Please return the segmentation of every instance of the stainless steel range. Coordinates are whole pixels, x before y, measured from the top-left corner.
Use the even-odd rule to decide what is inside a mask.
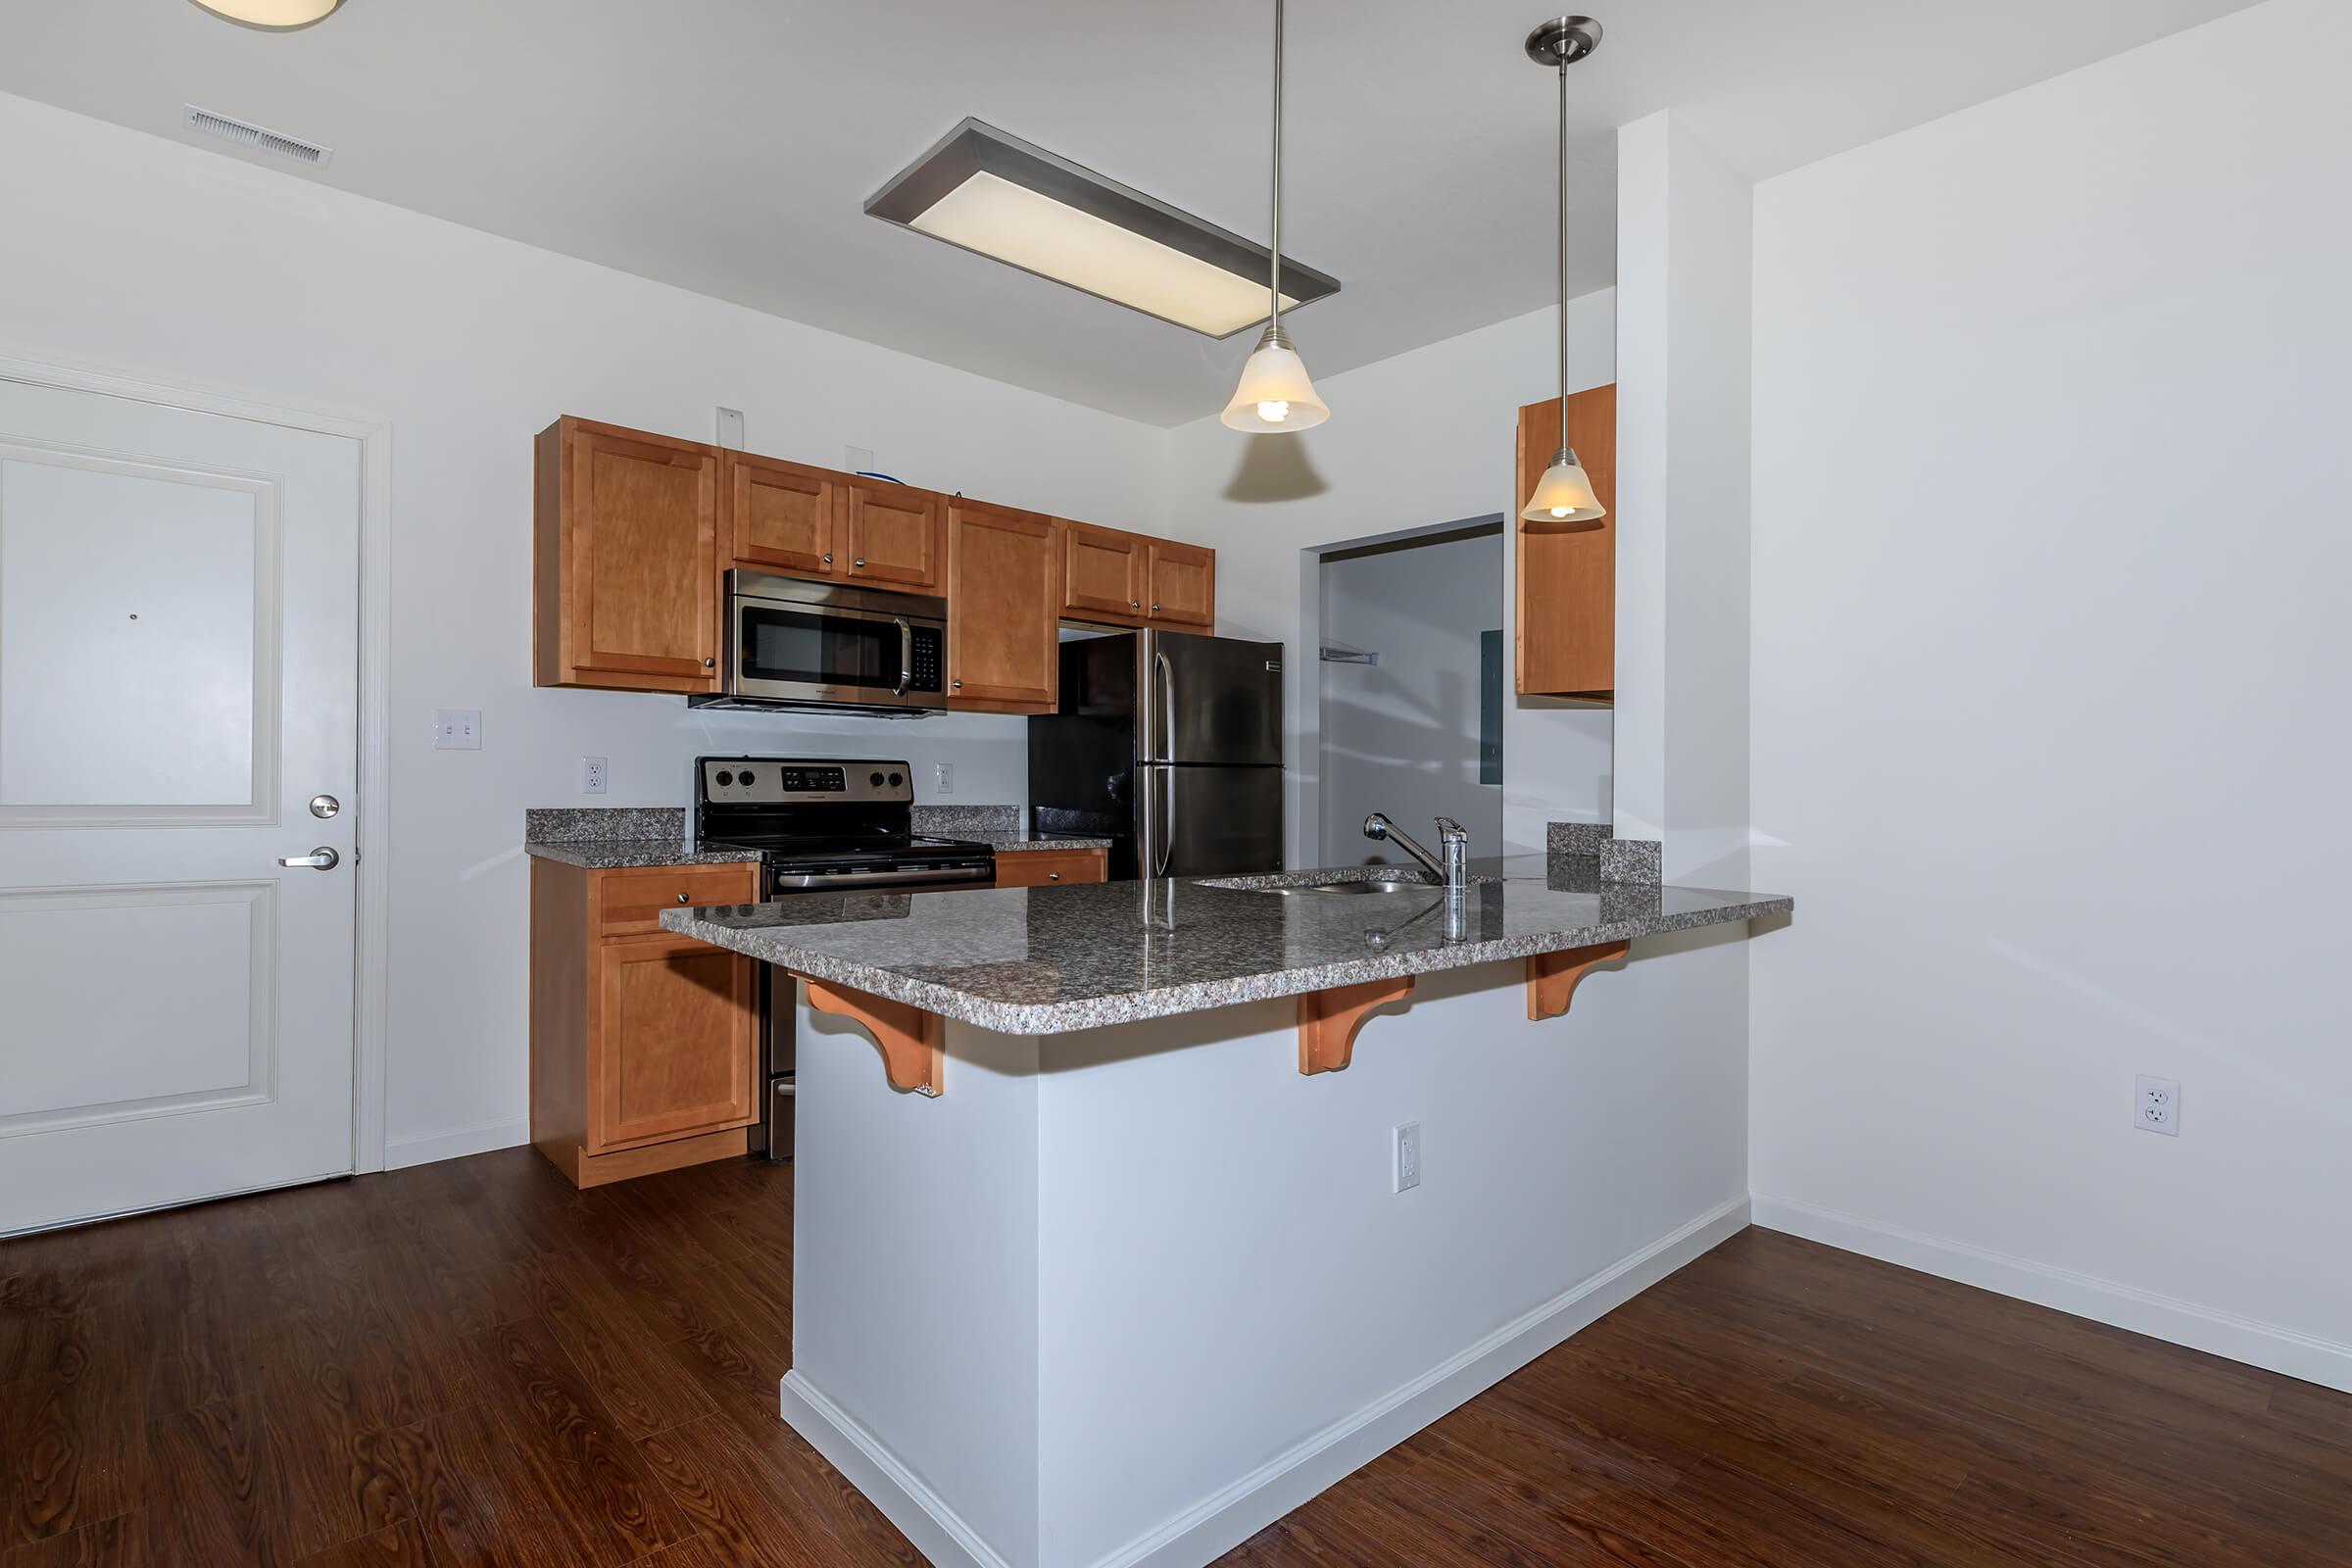
[[[701,846],[749,849],[760,856],[761,896],[768,899],[815,894],[897,893],[991,886],[995,877],[995,852],[986,844],[915,834],[912,828],[911,767],[903,760],[707,756],[696,760],[696,835]],[[792,990],[770,970],[763,970],[761,1068],[765,1083],[766,1125],[753,1128],[754,1145],[773,1160],[791,1157],[795,1054]]]

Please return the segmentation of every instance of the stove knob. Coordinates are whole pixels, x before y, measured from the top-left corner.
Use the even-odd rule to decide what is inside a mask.
[[[869,773],[869,785],[875,788],[881,788],[885,782],[885,774],[878,770]]]
[[[726,770],[719,770],[715,776],[715,782],[717,786],[723,788],[729,786],[733,781],[733,774]]]
[[[888,779],[889,784],[894,787],[904,786],[905,778],[902,773],[894,771],[889,774]]]
[[[755,781],[755,774],[749,770],[744,770],[738,774],[738,782],[747,787],[752,785]]]

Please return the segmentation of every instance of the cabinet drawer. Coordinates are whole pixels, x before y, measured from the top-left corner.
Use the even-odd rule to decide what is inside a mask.
[[[1023,887],[1103,882],[1106,878],[1106,851],[1090,848],[1070,851],[1019,851],[1001,854],[997,860],[996,882],[999,887]]]
[[[756,899],[758,865],[748,863],[604,870],[596,873],[595,905],[597,936],[605,938],[662,933],[659,917],[662,908],[751,903]]]

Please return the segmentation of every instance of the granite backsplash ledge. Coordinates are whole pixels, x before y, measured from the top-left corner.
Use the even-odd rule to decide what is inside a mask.
[[[1551,822],[1546,824],[1546,854],[1556,870],[1567,868],[1577,861],[1595,861],[1599,877],[1604,881],[1653,885],[1662,883],[1662,844],[1655,840],[1618,839],[1609,824],[1586,822]]]

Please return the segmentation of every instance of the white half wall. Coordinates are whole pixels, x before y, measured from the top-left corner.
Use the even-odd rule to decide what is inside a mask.
[[[1052,513],[1192,537],[1181,518],[1165,528],[1155,483],[1166,432],[28,101],[0,94],[0,353],[388,419],[393,427],[390,800],[359,808],[389,811],[390,977],[386,1142],[393,1164],[518,1142],[526,1107],[526,878],[519,843],[525,806],[682,804],[692,755],[736,750],[908,756],[926,786],[932,760],[957,762],[956,801],[1020,802],[1027,796],[1024,720],[972,715],[906,723],[689,713],[680,698],[530,688],[531,436],[564,413],[708,440],[720,403],[744,411],[752,449],[839,467],[848,443],[869,448],[883,472]],[[435,708],[480,709],[486,743],[480,752],[434,752],[427,737]],[[576,783],[582,756],[610,759],[609,794],[582,798]]]
[[[1799,916],[1752,950],[1753,1166],[1758,1212],[1887,1254],[2352,1388],[2352,1264],[2341,1208],[2352,1184],[2352,1070],[2340,978],[2352,846],[2342,827],[2352,750],[2342,684],[2352,665],[2352,480],[2351,104],[2352,10],[2332,0],[2277,0],[1760,185],[1755,198],[1753,714],[1754,881],[1798,898]],[[2134,1128],[2134,1074],[2181,1080],[2179,1138]]]
[[[1293,647],[1285,703],[1292,865],[1316,864],[1318,675],[1312,648],[1301,640],[1316,599],[1311,550],[1502,514],[1511,511],[1516,410],[1558,393],[1557,312],[1546,309],[1317,382],[1334,415],[1328,423],[1296,436],[1249,439],[1222,427],[1212,416],[1174,430],[1169,442],[1167,526],[1219,549],[1219,622],[1224,634],[1282,641]],[[1541,850],[1549,819],[1609,820],[1611,713],[1547,699],[1511,698],[1504,709],[1504,843],[1507,850]],[[1577,390],[1614,380],[1614,300],[1606,290],[1568,302],[1571,372]],[[1503,600],[1506,645],[1514,630],[1511,552],[1505,551]],[[1300,314],[1293,334],[1312,367],[1312,311]]]

